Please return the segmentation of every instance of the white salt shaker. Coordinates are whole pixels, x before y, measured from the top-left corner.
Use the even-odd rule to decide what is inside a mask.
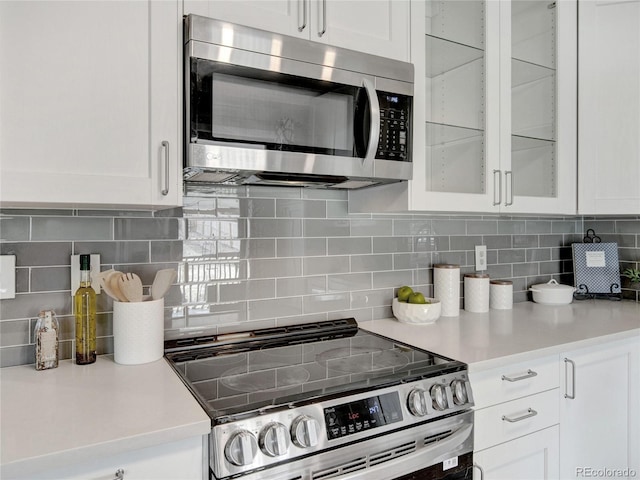
[[[440,301],[441,305],[441,316],[446,317],[454,317],[459,316],[460,302],[460,269],[459,265],[445,264],[436,264],[434,267],[434,297]]]
[[[483,274],[467,274],[464,278],[464,307],[467,312],[482,313],[488,312],[489,308],[490,284],[490,280],[489,275]]]
[[[498,310],[510,310],[513,306],[513,286],[512,281],[504,280],[490,280],[490,308]]]

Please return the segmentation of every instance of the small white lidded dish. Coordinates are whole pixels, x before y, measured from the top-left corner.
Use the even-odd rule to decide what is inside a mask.
[[[529,290],[532,292],[533,300],[536,303],[547,305],[567,305],[572,303],[575,287],[559,284],[553,279],[544,284],[536,284],[531,286]]]
[[[401,302],[396,298],[394,298],[392,304],[393,315],[402,323],[413,324],[432,324],[440,317],[441,311],[441,305],[440,301],[434,298],[425,298],[430,303],[422,304],[416,304]]]

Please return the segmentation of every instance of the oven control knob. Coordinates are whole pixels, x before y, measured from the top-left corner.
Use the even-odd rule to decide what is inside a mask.
[[[468,402],[468,396],[466,386],[464,381],[460,379],[456,379],[452,381],[451,386],[453,396],[453,400],[456,405],[462,405]]]
[[[319,423],[313,418],[305,415],[301,415],[294,420],[291,426],[291,435],[293,443],[300,448],[308,448],[316,446],[318,444],[319,434]]]
[[[288,430],[282,423],[276,422],[272,422],[265,426],[260,433],[259,442],[261,450],[267,455],[271,457],[281,456],[287,452],[290,443]]]
[[[436,410],[443,411],[448,408],[448,404],[446,394],[446,389],[444,385],[440,384],[434,384],[430,390],[430,394],[433,401],[433,406]]]
[[[243,466],[251,464],[257,452],[258,446],[254,435],[250,432],[246,430],[241,430],[233,434],[233,435],[227,442],[225,446],[225,456],[230,463],[237,466]]]
[[[429,412],[428,407],[429,402],[430,404],[430,398],[427,392],[420,388],[415,388],[409,393],[408,400],[408,408],[411,414],[415,416],[420,417],[426,416]]]

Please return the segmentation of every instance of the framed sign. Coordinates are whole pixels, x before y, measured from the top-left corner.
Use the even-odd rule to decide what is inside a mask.
[[[621,293],[620,269],[617,243],[574,243],[572,246],[574,270],[574,285],[576,289],[576,294],[602,294]]]

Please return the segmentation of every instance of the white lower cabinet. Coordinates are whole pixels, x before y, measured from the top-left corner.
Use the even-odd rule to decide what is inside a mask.
[[[476,411],[474,421],[474,478],[478,480],[503,479],[550,479],[559,478],[558,437],[559,407],[558,403],[559,375],[557,367],[558,357],[554,355],[478,373],[470,373]]]
[[[636,338],[568,352],[561,357],[560,370],[562,389],[560,399],[560,431],[561,475],[563,479],[592,477],[601,472],[600,477],[630,478],[640,476],[640,340]]]
[[[640,338],[635,338],[603,343],[589,347],[476,373],[469,373],[475,400],[474,453],[474,478],[483,480],[502,479],[565,479],[594,477],[637,478],[640,474]]]
[[[199,480],[206,478],[203,472],[208,471],[203,464],[203,455],[207,453],[203,447],[203,437],[194,437],[185,439],[103,458],[97,458],[92,461],[49,470],[19,478],[27,478],[31,480],[55,480],[59,479],[72,480]]]
[[[558,426],[556,425],[545,429],[484,450],[474,453],[474,462],[476,466],[474,473],[474,479],[479,480],[497,479],[504,480],[525,479],[538,480],[559,478]]]

